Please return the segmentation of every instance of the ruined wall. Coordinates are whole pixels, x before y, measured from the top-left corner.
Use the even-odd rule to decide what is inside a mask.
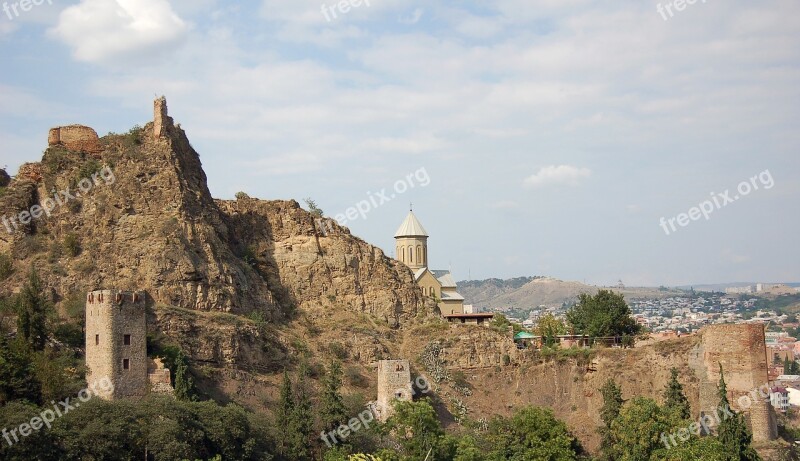
[[[728,397],[733,407],[744,412],[753,432],[753,440],[757,442],[773,440],[777,437],[776,415],[768,399],[759,398],[757,390],[768,385],[768,364],[763,324],[732,324],[730,325],[716,325],[702,329],[702,339],[695,349],[690,352],[689,363],[699,379],[699,408],[702,413],[713,414],[716,410],[720,401],[717,389],[720,377],[720,363],[722,367],[728,392]]]
[[[80,125],[71,125],[53,128],[49,131],[48,142],[49,146],[62,146],[71,151],[82,152],[97,154],[104,150],[100,143],[96,131],[92,128]]]
[[[146,324],[144,295],[134,293],[127,293],[114,290],[100,290],[88,293],[86,303],[86,344],[87,384],[91,386],[105,379],[109,379],[113,385],[113,390],[98,396],[110,400],[128,397],[138,397],[146,395],[149,389],[146,348]],[[130,336],[126,344],[126,335]],[[128,368],[124,367],[127,359]]]
[[[392,400],[411,401],[413,394],[411,382],[410,367],[408,360],[383,360],[378,362],[378,383],[377,406],[376,410],[377,416],[380,420],[385,421],[392,413]]]
[[[174,389],[172,385],[170,370],[166,368],[160,358],[148,360],[148,378],[150,386],[150,392],[156,394],[173,395]]]
[[[168,115],[168,110],[166,98],[163,96],[154,101],[154,118],[153,133],[156,138],[159,138],[167,135],[169,127],[173,125],[173,120]]]

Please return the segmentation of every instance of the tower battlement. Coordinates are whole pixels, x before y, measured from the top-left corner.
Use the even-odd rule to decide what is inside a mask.
[[[109,290],[98,290],[86,294],[86,346],[87,382],[91,383],[106,379],[111,381],[113,388],[99,397],[110,400],[128,397],[140,397],[146,395],[149,389],[146,348],[146,306],[144,293]]]

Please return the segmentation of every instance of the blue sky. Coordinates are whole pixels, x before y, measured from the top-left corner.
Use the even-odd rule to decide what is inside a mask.
[[[654,1],[522,0],[421,2],[392,0],[348,1],[349,11],[327,21],[321,7],[336,8],[335,1],[277,0],[232,2],[179,0],[46,0],[28,11],[0,13],[0,161],[13,175],[22,162],[39,160],[50,126],[74,123],[90,125],[100,133],[122,132],[151,120],[154,96],[167,95],[171,115],[183,126],[200,155],[214,196],[231,199],[238,190],[263,199],[315,199],[329,216],[341,213],[422,168],[429,179],[347,223],[353,233],[393,254],[393,235],[413,201],[415,212],[430,233],[430,259],[435,268],[452,268],[456,279],[545,275],[600,284],[674,285],[742,281],[800,281],[800,246],[797,242],[800,150],[800,3],[794,0],[696,2],[664,20]],[[767,170],[775,182],[666,235],[659,218],[674,218],[711,197]]]

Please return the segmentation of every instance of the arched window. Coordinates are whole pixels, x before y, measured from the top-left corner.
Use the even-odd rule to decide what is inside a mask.
[[[413,252],[413,247],[410,246],[408,249],[409,251],[409,262],[412,262],[413,264],[413,256],[414,250]]]
[[[422,257],[422,248],[421,246],[417,246],[417,261],[422,264],[424,261]]]
[[[404,247],[400,246],[399,248],[398,246],[398,253],[402,262],[405,262],[405,251]]]

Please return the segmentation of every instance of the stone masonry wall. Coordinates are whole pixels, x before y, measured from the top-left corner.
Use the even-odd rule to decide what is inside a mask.
[[[101,290],[92,292],[87,295],[86,312],[86,346],[87,382],[89,386],[108,377],[113,385],[113,391],[99,397],[111,400],[129,397],[140,397],[146,395],[149,389],[146,348],[146,324],[144,295],[113,290]],[[130,344],[125,344],[125,335],[130,335]],[[128,360],[128,370],[124,366],[124,360]]]
[[[100,143],[96,131],[92,128],[80,125],[71,125],[69,126],[57,127],[50,130],[47,143],[51,146],[61,145],[71,151],[84,152],[95,154],[102,152],[103,148]]]
[[[408,360],[383,360],[378,362],[378,384],[377,407],[377,417],[384,422],[391,414],[393,410],[392,405],[392,400],[411,401],[413,395],[410,371],[410,366]]]
[[[766,347],[763,324],[733,324],[729,325],[715,325],[702,330],[702,341],[690,354],[689,361],[700,380],[699,387],[699,401],[700,411],[709,414],[714,414],[719,404],[717,387],[720,377],[719,366],[722,365],[728,392],[728,398],[734,408],[739,408],[738,401],[748,395],[753,403],[746,408],[742,408],[751,426],[754,442],[773,440],[777,437],[776,417],[767,396],[766,401],[753,398],[759,388],[768,384]]]

